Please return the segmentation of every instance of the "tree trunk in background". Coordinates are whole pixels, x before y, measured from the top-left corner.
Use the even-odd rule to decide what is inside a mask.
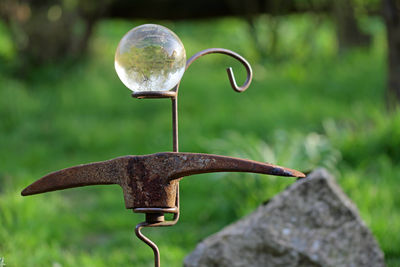
[[[0,17],[6,24],[10,30],[12,38],[16,48],[17,59],[15,65],[20,75],[39,65],[45,63],[53,63],[69,59],[77,59],[85,53],[88,46],[89,39],[93,31],[93,27],[98,20],[103,17],[110,0],[73,2],[76,4],[66,6],[62,0],[53,1],[45,0],[33,2],[29,0],[0,0]]]
[[[254,43],[255,48],[257,51],[261,60],[266,60],[267,58],[271,59],[272,58],[276,58],[277,54],[279,38],[278,32],[279,28],[279,17],[275,16],[269,16],[267,21],[267,25],[268,31],[259,32],[257,28],[257,17],[254,16],[246,18],[247,23],[249,28],[249,34],[252,39]],[[267,35],[268,42],[262,41],[261,35]]]
[[[279,22],[279,15],[282,15],[285,11],[290,9],[290,2],[278,0],[274,0],[264,1],[263,3],[259,3],[255,0],[250,1],[246,1],[243,7],[236,8],[236,10],[244,10],[245,14],[243,17],[245,18],[248,24],[250,37],[252,38],[256,49],[257,50],[261,60],[264,60],[268,58],[274,58],[277,54],[278,42],[279,34],[278,36]],[[257,28],[257,21],[259,24],[259,17],[253,14],[261,13],[268,11],[268,20],[263,22],[267,24],[268,31],[264,32],[259,32]],[[267,35],[267,38],[260,37],[263,35]],[[265,38],[269,41],[265,42]],[[235,2],[236,1],[230,0],[231,2]]]
[[[352,0],[336,0],[332,1],[333,5],[333,16],[335,21],[339,50],[339,52],[343,52],[349,48],[363,46],[368,46],[371,42],[371,36],[362,32],[361,31],[358,25]]]
[[[383,13],[386,25],[387,34],[388,52],[388,72],[386,98],[387,96],[387,104],[389,108],[393,108],[400,103],[400,0],[383,0]]]

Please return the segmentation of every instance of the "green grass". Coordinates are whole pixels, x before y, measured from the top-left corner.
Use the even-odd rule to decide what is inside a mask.
[[[248,35],[246,25],[236,18],[207,22],[161,22],[179,35],[185,45],[188,56],[208,47],[224,47],[240,53],[249,59],[254,69],[254,81],[249,90],[239,95],[231,90],[224,68],[232,65],[239,84],[245,77],[245,71],[233,60],[217,55],[209,55],[192,65],[182,80],[179,103],[180,151],[216,153],[268,161],[303,170],[324,166],[336,175],[340,184],[360,209],[361,215],[371,229],[385,253],[388,265],[397,266],[400,261],[400,199],[398,182],[400,178],[400,113],[387,114],[383,103],[386,69],[385,65],[384,30],[381,22],[372,20],[369,28],[374,35],[374,46],[367,50],[356,50],[337,57],[332,25],[325,21],[315,30],[311,17],[304,16],[286,18],[282,26],[280,49],[277,57],[260,60]],[[113,68],[113,54],[120,38],[131,28],[143,22],[105,21],[97,28],[88,57],[72,67],[61,64],[39,68],[32,71],[27,79],[20,80],[9,74],[5,66],[0,68],[0,256],[8,266],[152,266],[152,251],[135,237],[132,229],[143,217],[124,209],[121,189],[116,186],[101,186],[67,190],[23,198],[19,192],[27,185],[48,172],[78,164],[109,159],[123,155],[152,153],[171,150],[170,105],[169,100],[136,100],[118,79]],[[160,246],[163,266],[180,266],[184,257],[200,240],[250,212],[259,204],[283,190],[293,179],[230,174],[226,175],[201,175],[185,179],[181,183],[182,220],[173,228],[143,230]],[[4,61],[9,63],[14,52],[7,41],[0,49]],[[311,28],[315,31],[312,40],[302,38]]]

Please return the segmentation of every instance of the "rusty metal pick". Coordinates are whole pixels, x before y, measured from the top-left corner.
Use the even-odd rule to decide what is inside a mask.
[[[175,184],[179,178],[196,174],[216,172],[248,172],[275,175],[279,176],[304,177],[304,173],[271,164],[236,158],[209,154],[190,153],[166,152],[140,156],[125,156],[106,161],[81,165],[57,171],[49,174],[40,179],[29,186],[22,191],[22,195],[25,196],[70,188],[90,185],[113,184],[117,184],[121,186],[123,190],[125,201],[125,205],[127,209],[154,207],[174,207],[175,204],[176,188]]]

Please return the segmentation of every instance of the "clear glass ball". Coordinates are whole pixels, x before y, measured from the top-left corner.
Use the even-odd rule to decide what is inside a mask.
[[[128,88],[134,92],[153,91],[166,91],[170,90],[176,86],[184,74],[186,63],[186,53],[183,45],[177,35],[167,28],[156,24],[146,24],[134,28],[127,33],[121,40],[116,51],[115,58],[115,69],[120,79]]]

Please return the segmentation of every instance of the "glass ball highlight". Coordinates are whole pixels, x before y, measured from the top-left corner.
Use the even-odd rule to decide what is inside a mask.
[[[146,24],[134,28],[127,33],[121,40],[116,51],[115,58],[115,69],[120,79],[128,88],[134,92],[157,91],[168,91],[174,88],[180,81],[184,73],[186,65],[186,53],[183,45],[177,35],[167,28],[156,24]]]

